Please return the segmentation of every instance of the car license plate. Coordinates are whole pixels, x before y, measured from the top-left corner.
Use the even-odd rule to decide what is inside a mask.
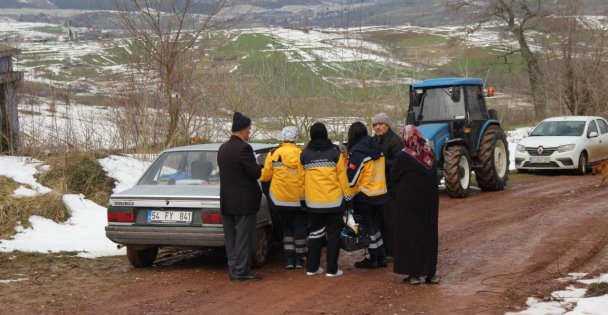
[[[530,158],[530,162],[533,163],[549,163],[551,162],[550,157],[546,156],[531,156]]]
[[[148,210],[147,221],[149,223],[192,223],[192,211],[172,211],[152,210]]]

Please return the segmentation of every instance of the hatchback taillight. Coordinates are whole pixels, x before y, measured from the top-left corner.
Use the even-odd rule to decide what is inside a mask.
[[[222,221],[221,214],[203,214],[202,216],[202,220],[203,224],[222,224]]]
[[[134,222],[135,217],[133,212],[112,212],[108,211],[107,216],[108,222]]]

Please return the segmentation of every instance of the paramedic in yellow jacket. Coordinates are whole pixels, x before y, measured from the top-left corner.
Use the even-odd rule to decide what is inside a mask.
[[[338,147],[329,140],[327,130],[324,124],[317,122],[311,126],[310,133],[311,140],[301,154],[301,162],[305,170],[305,202],[308,213],[309,223],[307,266],[307,275],[312,276],[321,274],[325,271],[320,265],[321,252],[323,238],[327,237],[327,254],[326,277],[340,276],[344,273],[338,267],[338,260],[340,249],[339,239],[343,224],[342,215],[347,208],[352,208],[352,196],[346,175],[344,158]]]
[[[353,200],[355,213],[361,215],[361,224],[366,233],[371,236],[371,240],[364,259],[354,264],[356,268],[378,268],[387,266],[385,248],[379,227],[381,222],[383,205],[387,203],[389,199],[387,192],[385,169],[385,158],[377,142],[369,136],[366,126],[361,122],[355,122],[349,127],[347,149],[348,153],[347,172],[348,180],[354,196]]]
[[[276,149],[267,155],[261,177],[261,181],[266,182],[270,181],[269,196],[280,216],[283,232],[283,247],[286,258],[285,268],[289,269],[298,268],[303,268],[305,255],[307,250],[306,242],[307,224],[307,214],[302,208],[301,204],[304,197],[304,170],[300,162],[301,149],[297,147],[295,143],[298,132],[297,128],[293,126],[285,126],[281,133],[282,144]]]

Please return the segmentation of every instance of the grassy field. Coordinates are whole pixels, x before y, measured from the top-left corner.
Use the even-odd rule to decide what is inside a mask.
[[[271,106],[281,106],[287,99],[295,108],[313,105],[327,108],[325,115],[352,115],[357,113],[366,116],[369,109],[387,111],[398,108],[394,115],[401,115],[407,104],[407,84],[413,80],[450,76],[472,76],[488,79],[488,83],[497,86],[508,85],[524,71],[520,57],[512,57],[507,65],[497,54],[495,47],[470,47],[454,44],[445,31],[428,31],[420,29],[386,28],[388,29],[345,33],[350,40],[362,39],[364,44],[344,41],[340,33],[327,30],[292,30],[249,32],[213,32],[205,35],[192,49],[197,66],[197,74],[206,78],[207,89],[214,92],[219,104],[229,107],[239,106],[239,100],[224,96],[236,89],[248,98],[255,98]],[[33,73],[44,86],[42,91],[30,90],[31,93],[50,96],[71,93],[70,99],[92,105],[106,105],[107,98],[97,94],[112,90],[125,81],[131,70],[146,69],[156,66],[138,45],[136,40],[114,39],[97,43],[84,42],[74,47],[80,49],[84,45],[91,45],[91,53],[80,50],[74,57],[70,53],[70,43],[46,45],[33,45],[31,49],[23,49],[17,63],[24,71]],[[49,26],[39,30],[52,32],[62,28]],[[83,83],[77,91],[70,86],[77,80]],[[293,32],[286,36],[281,32]]]

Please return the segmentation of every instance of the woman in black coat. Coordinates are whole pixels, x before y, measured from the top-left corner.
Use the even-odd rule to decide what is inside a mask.
[[[418,129],[412,125],[407,125],[401,132],[401,138],[404,144],[404,149],[400,151],[392,167],[390,176],[395,182],[395,190],[396,200],[393,211],[395,217],[393,229],[394,233],[394,273],[410,275],[403,280],[412,284],[421,284],[420,276],[426,276],[426,283],[438,283],[439,279],[436,275],[436,271],[438,248],[438,218],[439,198],[437,182],[437,171],[433,152]]]

